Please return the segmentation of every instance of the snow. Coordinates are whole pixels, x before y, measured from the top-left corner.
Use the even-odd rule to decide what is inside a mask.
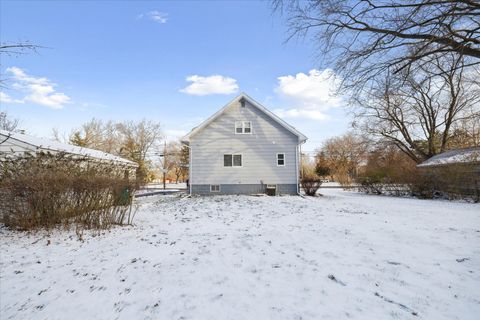
[[[85,242],[77,241],[74,232],[56,231],[48,235],[19,233],[0,228],[1,269],[0,282],[0,319],[356,319],[477,319],[480,311],[480,204],[374,196],[327,188],[323,197],[305,198],[292,196],[276,197],[229,196],[181,198],[172,195],[142,198],[134,226],[118,227],[99,236],[85,235]]]
[[[101,151],[72,145],[33,136],[24,134],[0,130],[0,141],[3,143],[8,143],[16,146],[16,150],[12,152],[19,152],[18,147],[22,151],[20,152],[31,151],[58,152],[62,152],[96,159],[108,161],[118,162],[137,167],[139,165],[134,162],[108,153]],[[30,146],[28,148],[24,148],[25,144]]]
[[[472,147],[474,148],[469,148],[452,150],[436,155],[432,157],[418,165],[418,167],[425,167],[443,165],[461,163],[471,163],[480,162],[480,147]]]

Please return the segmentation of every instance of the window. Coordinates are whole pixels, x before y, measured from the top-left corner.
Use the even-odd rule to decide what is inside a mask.
[[[233,155],[233,166],[242,166],[242,155]]]
[[[252,128],[251,121],[235,121],[235,133],[238,134],[249,134],[252,132]]]
[[[278,153],[277,156],[277,166],[285,166],[285,154],[281,153]]]
[[[251,122],[247,121],[249,122],[243,122],[243,127],[244,133],[251,133]]]
[[[242,155],[240,154],[225,154],[224,157],[224,167],[241,167],[242,165]]]
[[[210,192],[220,192],[220,185],[210,185]]]
[[[240,134],[243,133],[243,126],[241,121],[236,121],[235,124],[235,132],[236,134]]]
[[[224,167],[231,167],[232,165],[232,160],[233,156],[231,154],[228,154],[224,155]]]

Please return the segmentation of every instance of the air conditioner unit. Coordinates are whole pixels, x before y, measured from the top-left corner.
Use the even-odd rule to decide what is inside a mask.
[[[266,190],[265,190],[267,195],[272,196],[276,196],[277,194],[277,185],[273,184],[267,184],[266,186]]]

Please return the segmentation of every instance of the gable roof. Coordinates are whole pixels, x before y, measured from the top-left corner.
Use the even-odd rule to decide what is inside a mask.
[[[194,128],[186,135],[181,139],[184,142],[189,142],[190,138],[202,130],[221,115],[231,106],[235,103],[243,99],[247,101],[254,107],[261,111],[272,119],[288,131],[297,136],[300,144],[307,140],[306,136],[293,127],[262,105],[249,96],[245,93],[241,93],[240,95],[236,97],[232,100],[226,105],[206,120],[196,127]]]
[[[473,147],[471,148],[459,149],[451,150],[438,154],[432,157],[418,165],[418,167],[424,167],[446,165],[464,163],[471,163],[480,162],[480,147]]]
[[[131,166],[138,166],[138,164],[134,162],[102,151],[76,146],[33,136],[24,134],[0,130],[0,145],[8,141],[15,145],[19,143],[19,142],[31,146],[35,151],[56,152],[64,152],[69,154],[81,156],[99,160],[116,162]]]

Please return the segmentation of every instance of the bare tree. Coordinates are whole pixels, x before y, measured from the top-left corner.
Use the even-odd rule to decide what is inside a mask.
[[[399,77],[391,74],[377,84],[377,89],[372,91],[367,95],[357,100],[357,104],[363,107],[356,114],[365,132],[384,141],[388,141],[395,145],[417,163],[452,147],[453,130],[462,122],[469,124],[471,120],[480,118],[480,87],[476,81],[470,81],[462,59],[451,54],[449,57],[439,58],[414,74]]]
[[[0,42],[0,57],[5,55],[10,56],[17,56],[25,54],[31,52],[37,52],[37,50],[43,47],[31,43],[27,41],[22,41],[18,42]],[[7,87],[6,83],[7,83],[9,79],[3,77],[3,74],[0,78],[0,87]]]
[[[105,122],[93,118],[92,120],[84,124],[81,128],[74,130],[70,136],[70,142],[75,145],[96,149],[124,157],[138,163],[139,167],[137,174],[139,179],[145,181],[149,172],[149,158],[156,144],[158,144],[162,138],[162,133],[160,124],[152,121],[144,120],[138,122],[128,121],[115,123],[111,121]]]
[[[93,119],[83,124],[80,128],[73,130],[69,137],[70,143],[80,146],[104,151],[110,153],[120,155],[123,141],[118,128],[122,125],[111,121],[105,122],[101,120],[93,118]]]
[[[354,180],[357,174],[357,170],[361,162],[365,159],[366,153],[366,144],[362,137],[352,132],[348,132],[341,136],[331,138],[325,141],[320,149],[317,153],[316,160],[317,164],[321,162],[322,166],[328,167],[332,176],[343,185],[348,185]]]
[[[12,118],[8,115],[6,111],[0,111],[0,129],[12,132],[16,132],[19,131],[18,127],[20,122],[19,119],[13,118]]]
[[[450,140],[448,144],[448,149],[458,148],[475,147],[480,147],[480,117],[473,114],[472,112],[470,117],[469,115],[469,111],[467,111],[466,116],[453,124],[453,128]]]
[[[312,33],[327,66],[334,65],[335,72],[343,77],[343,88],[358,90],[370,85],[369,81],[386,72],[408,75],[418,68],[444,54],[451,53],[459,57],[463,57],[466,65],[480,64],[480,2],[476,0],[376,0],[353,1],[345,0],[329,0],[295,1],[273,0],[274,8],[286,13],[290,32],[289,39],[295,36],[303,37]]]
[[[42,47],[38,45],[33,44],[27,41],[21,41],[19,42],[4,42],[0,43],[0,55],[3,54],[16,56],[28,53],[29,52],[35,52]]]
[[[145,161],[149,152],[163,137],[160,124],[155,122],[143,119],[142,121],[138,122],[129,121],[116,124],[116,128],[121,135],[122,145],[120,153],[130,159],[137,161]]]
[[[177,183],[178,183],[180,179],[185,180],[188,172],[189,156],[189,148],[176,141],[172,141],[168,143],[167,150],[168,156],[170,161],[169,162],[168,170],[174,175]]]

